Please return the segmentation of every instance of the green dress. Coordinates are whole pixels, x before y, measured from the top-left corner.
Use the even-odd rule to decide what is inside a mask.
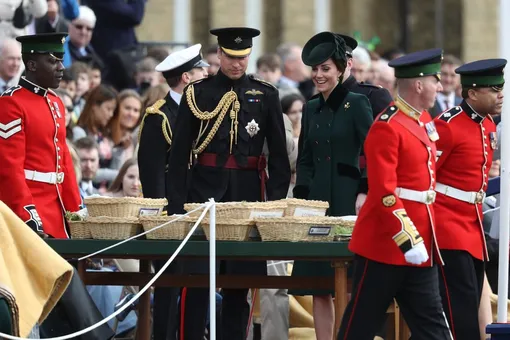
[[[350,92],[339,83],[325,102],[322,95],[315,96],[305,104],[303,109],[300,151],[297,168],[297,176],[295,194],[306,192],[303,196],[311,200],[329,201],[328,215],[335,216],[355,215],[355,201],[361,187],[366,184],[366,176],[359,171],[359,157],[367,134],[373,121],[372,111],[368,98],[363,95]],[[334,269],[329,261],[295,261],[292,276],[317,276],[334,277]],[[301,289],[289,290],[289,294],[296,295],[334,295],[334,290]]]

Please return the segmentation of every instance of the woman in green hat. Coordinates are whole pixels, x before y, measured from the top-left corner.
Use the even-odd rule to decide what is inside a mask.
[[[319,93],[308,101],[303,108],[302,122],[297,170],[297,178],[293,197],[314,200],[329,201],[328,215],[337,216],[356,215],[355,205],[358,194],[367,192],[366,180],[359,169],[359,158],[367,133],[373,121],[370,103],[366,96],[349,92],[342,84],[347,61],[345,40],[331,32],[322,32],[311,38],[303,48],[302,59],[305,64],[312,67],[312,79],[316,88]],[[333,290],[311,290],[290,290],[288,294],[299,295],[313,295],[313,312],[317,340],[329,340],[333,339],[334,319]],[[329,262],[295,261],[292,276],[317,276],[334,277],[334,270]]]

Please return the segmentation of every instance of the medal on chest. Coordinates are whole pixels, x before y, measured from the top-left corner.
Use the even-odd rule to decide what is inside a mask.
[[[495,150],[497,149],[497,133],[495,132],[491,132],[489,136],[490,137],[490,141],[491,147],[494,151]]]
[[[429,139],[433,142],[437,141],[439,138],[435,125],[433,121],[430,122],[425,125],[425,126]]]
[[[58,117],[59,118],[61,118],[61,115],[59,107],[57,102],[53,102],[53,105],[55,110]]]

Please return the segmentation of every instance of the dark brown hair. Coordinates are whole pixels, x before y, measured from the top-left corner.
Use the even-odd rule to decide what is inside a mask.
[[[276,54],[273,54],[269,53],[271,54],[266,54],[258,58],[256,64],[257,69],[258,69],[265,65],[266,66],[272,71],[273,71],[277,70],[281,68],[281,61],[280,57]]]
[[[137,165],[137,161],[135,158],[131,158],[127,160],[126,160],[122,166],[119,170],[118,174],[113,181],[108,189],[108,191],[112,193],[116,193],[123,190],[122,183],[123,183],[123,179],[126,173],[130,166]]]
[[[82,111],[78,120],[77,125],[85,129],[87,133],[92,133],[94,134],[99,132],[104,133],[105,129],[96,125],[96,119],[94,115],[94,107],[98,106],[107,101],[112,100],[116,100],[117,96],[117,91],[111,87],[106,85],[101,84],[91,91],[86,101],[83,111]]]

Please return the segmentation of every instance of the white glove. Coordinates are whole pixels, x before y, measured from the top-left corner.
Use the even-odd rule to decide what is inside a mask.
[[[407,262],[415,265],[419,265],[427,261],[429,258],[427,251],[423,242],[420,242],[411,249],[407,251],[404,255]]]
[[[356,215],[358,215],[361,208],[365,202],[367,195],[363,193],[359,193],[357,196],[355,204],[355,209]]]

